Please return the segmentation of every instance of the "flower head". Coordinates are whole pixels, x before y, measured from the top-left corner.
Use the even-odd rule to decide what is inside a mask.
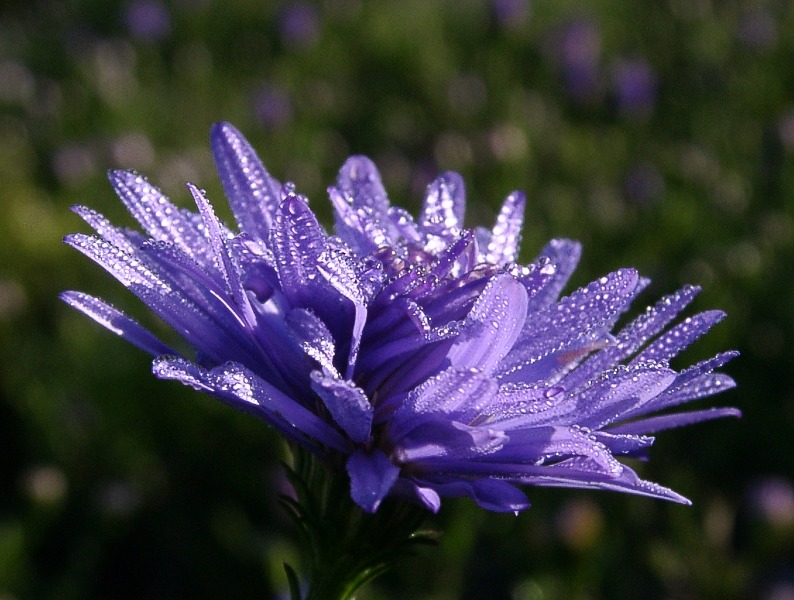
[[[518,191],[507,196],[492,230],[464,228],[464,183],[457,173],[446,172],[429,185],[419,219],[390,204],[374,164],[364,156],[349,157],[329,191],[336,218],[333,236],[324,231],[303,197],[270,176],[246,140],[230,124],[220,123],[211,130],[212,151],[240,232],[235,234],[217,219],[202,190],[187,184],[199,211],[178,208],[134,171],[111,171],[110,182],[147,235],[114,226],[93,210],[79,206],[73,209],[95,229],[98,235],[71,234],[64,240],[103,266],[185,339],[189,350],[178,352],[108,303],[80,292],[63,292],[63,300],[155,357],[152,370],[158,378],[177,380],[266,421],[292,443],[303,447],[349,477],[351,498],[363,509],[373,513],[386,496],[408,497],[436,511],[442,497],[468,496],[490,511],[518,511],[530,505],[520,485],[559,486],[608,489],[685,502],[675,491],[642,480],[616,457],[643,457],[658,431],[739,413],[731,408],[670,412],[672,408],[732,387],[732,379],[715,371],[736,354],[726,352],[677,373],[668,361],[723,317],[720,311],[707,311],[670,325],[699,291],[690,286],[668,296],[613,334],[616,322],[647,283],[634,269],[619,269],[560,299],[560,294],[577,263],[581,245],[569,240],[554,240],[526,267],[516,263],[526,197]]]

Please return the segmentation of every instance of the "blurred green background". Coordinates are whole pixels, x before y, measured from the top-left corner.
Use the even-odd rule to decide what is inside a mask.
[[[64,233],[87,229],[67,207],[85,203],[125,225],[133,224],[105,180],[106,168],[136,167],[186,207],[185,179],[207,189],[220,213],[230,221],[207,147],[208,126],[219,119],[232,121],[249,137],[273,175],[305,192],[325,223],[331,223],[325,190],[348,153],[367,153],[379,165],[393,202],[417,211],[425,185],[442,169],[460,170],[468,184],[468,225],[490,224],[504,195],[519,187],[530,195],[522,258],[528,261],[550,237],[571,237],[584,242],[585,254],[572,284],[578,286],[620,266],[635,266],[654,280],[636,310],[689,281],[705,287],[693,309],[723,308],[730,317],[679,361],[678,367],[732,347],[743,354],[726,368],[740,386],[716,401],[739,406],[746,416],[664,434],[639,472],[694,499],[692,508],[610,493],[529,489],[534,507],[518,517],[487,514],[465,500],[449,501],[431,522],[445,530],[439,549],[424,551],[362,592],[360,599],[794,599],[794,405],[792,401],[794,133],[794,6],[785,0],[717,2],[707,0],[543,2],[525,0],[399,1],[116,0],[33,0],[0,8],[0,599],[55,598],[281,598],[285,589],[281,562],[297,560],[290,527],[274,501],[285,485],[277,463],[286,454],[277,436],[257,422],[180,386],[151,378],[148,358],[59,302],[60,289],[89,290],[142,317],[146,312],[100,269],[59,242]]]

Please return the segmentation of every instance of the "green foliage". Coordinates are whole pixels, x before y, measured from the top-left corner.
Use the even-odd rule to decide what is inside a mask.
[[[416,506],[387,500],[374,515],[366,514],[352,502],[344,468],[321,463],[305,451],[294,449],[294,467],[283,465],[296,496],[282,495],[281,503],[301,534],[302,548],[306,549],[305,572],[308,590],[305,596],[300,594],[297,577],[290,565],[285,565],[290,587],[292,600],[348,600],[364,584],[398,565],[401,558],[412,553],[416,545],[435,545],[438,536],[435,532],[420,530],[420,526],[427,517],[427,511]]]

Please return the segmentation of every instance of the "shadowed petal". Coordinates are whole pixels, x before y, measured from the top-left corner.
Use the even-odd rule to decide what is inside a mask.
[[[351,483],[351,498],[364,510],[371,513],[375,512],[383,499],[393,487],[399,475],[400,469],[391,463],[387,456],[379,450],[374,450],[370,453],[359,450],[349,456],[346,467]]]
[[[487,510],[503,513],[512,512],[516,513],[530,507],[530,503],[525,494],[512,483],[496,479],[478,479],[470,481],[462,480],[456,481],[449,477],[449,482],[433,484],[433,488],[442,496],[453,497],[469,496],[481,507]]]

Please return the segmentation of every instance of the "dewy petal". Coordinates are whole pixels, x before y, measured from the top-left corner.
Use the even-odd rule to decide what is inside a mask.
[[[348,158],[338,174],[337,183],[338,189],[347,197],[352,200],[353,206],[357,208],[369,208],[377,215],[382,216],[386,215],[390,205],[377,168],[368,157],[357,155]]]
[[[71,210],[86,221],[97,233],[100,237],[128,254],[134,254],[138,246],[147,239],[139,233],[130,231],[126,231],[114,226],[101,214],[85,206],[76,205],[71,207]]]
[[[341,305],[344,300],[328,283],[320,272],[319,265],[322,256],[327,250],[326,236],[313,213],[301,198],[291,195],[286,198],[279,207],[271,231],[271,241],[279,280],[283,294],[294,307],[312,307],[319,316],[324,319],[334,335],[339,333],[334,326],[339,320],[339,315],[343,310]]]
[[[503,431],[486,427],[475,427],[439,417],[433,418],[424,418],[419,425],[403,436],[395,446],[392,455],[401,464],[411,463],[414,468],[421,469],[425,461],[430,460],[440,461],[449,460],[473,459],[495,454],[506,445],[509,439]]]
[[[503,266],[513,262],[517,258],[520,243],[526,197],[523,192],[515,191],[507,197],[501,209],[489,240],[487,248],[486,262]]]
[[[76,249],[104,268],[126,287],[136,284],[166,292],[170,291],[170,287],[145,264],[134,256],[106,241],[86,234],[76,233],[64,237],[64,243]]]
[[[336,291],[352,302],[354,312],[350,343],[345,374],[348,379],[352,377],[361,342],[362,334],[367,318],[368,313],[365,295],[354,266],[349,256],[339,251],[329,250],[319,257],[317,266],[320,273]]]
[[[424,204],[419,219],[419,224],[425,233],[453,239],[459,234],[462,228],[465,210],[465,188],[463,180],[459,174],[451,171],[441,175],[428,186]]]
[[[293,309],[286,314],[286,323],[290,328],[304,352],[314,360],[326,371],[335,372],[334,359],[335,347],[333,338],[323,321],[308,309]]]
[[[597,489],[622,492],[689,505],[691,502],[686,498],[666,487],[639,478],[634,471],[625,466],[618,477],[606,477],[591,468],[587,461],[580,459],[572,459],[566,462],[546,467],[525,466],[520,481],[526,484],[543,487],[562,487],[588,489]]]
[[[557,299],[577,266],[581,255],[581,243],[566,239],[554,239],[549,242],[533,263],[544,263],[548,262],[555,266],[554,278],[537,294],[532,297],[528,310],[535,311],[549,305]]]
[[[595,377],[600,373],[613,367],[619,362],[629,357],[651,338],[664,329],[695,297],[699,291],[698,286],[686,286],[676,292],[664,297],[653,306],[648,308],[645,313],[631,322],[618,333],[614,341],[598,353],[591,357],[566,379],[567,385],[577,385]]]
[[[725,317],[725,312],[713,309],[688,318],[662,335],[636,356],[634,362],[652,361],[665,362],[674,357],[694,341],[703,335],[712,327]]]
[[[391,419],[389,437],[395,441],[419,425],[432,419],[432,415],[444,415],[444,418],[453,418],[462,422],[470,422],[483,407],[489,403],[497,388],[496,382],[478,370],[450,367],[411,391],[403,405]]]
[[[183,251],[191,256],[204,267],[212,264],[211,249],[200,227],[201,219],[196,220],[190,217],[188,213],[177,207],[156,187],[152,185],[141,175],[131,171],[116,170],[108,172],[108,177],[116,192],[127,208],[154,240],[174,243]]]
[[[453,367],[475,367],[487,373],[491,372],[510,350],[518,337],[526,318],[527,297],[525,288],[510,275],[502,274],[496,276],[490,281],[476,301],[468,316],[465,328],[450,350],[448,357]]]
[[[685,412],[640,419],[634,422],[620,425],[609,429],[610,433],[641,435],[647,435],[670,429],[681,427],[725,417],[741,417],[741,411],[734,408],[711,408],[702,410]]]
[[[369,158],[362,156],[350,156],[338,173],[336,188],[328,189],[336,210],[335,230],[338,235],[355,249],[361,255],[365,255],[383,246],[391,246],[397,243],[399,232],[390,218],[389,211],[390,205],[377,168]]]
[[[211,131],[211,147],[218,172],[225,192],[240,230],[267,244],[269,238],[269,231],[277,208],[281,200],[281,184],[269,175],[255,151],[237,129],[225,121],[214,125]]]
[[[314,371],[311,375],[312,379],[312,387],[321,398],[335,422],[343,429],[350,439],[357,443],[364,443],[369,440],[374,412],[365,392],[351,382],[340,378]]]
[[[139,348],[155,356],[167,354],[178,354],[173,350],[163,343],[150,332],[122,312],[102,300],[81,292],[73,291],[68,291],[60,293],[60,298],[71,306],[79,310],[105,327]]]
[[[349,457],[346,467],[351,483],[351,498],[366,512],[374,513],[383,499],[391,490],[398,478],[400,472],[400,468],[392,464],[388,457],[382,452],[376,449],[368,453],[362,450],[358,450]]]
[[[601,278],[554,304],[528,318],[514,348],[500,364],[498,374],[502,382],[535,382],[538,377],[551,376],[560,368],[565,368],[576,362],[589,352],[602,346],[609,341],[608,332],[614,322],[627,307],[636,292],[639,279],[634,269],[622,269]],[[548,373],[540,371],[533,365],[541,359],[556,354],[555,362],[549,365]],[[573,347],[566,346],[575,343]]]
[[[317,416],[239,364],[231,363],[210,370],[204,369],[186,360],[172,357],[160,357],[153,362],[153,372],[158,378],[178,380],[200,391],[206,391],[237,409],[263,419],[276,428],[285,436],[310,448],[315,441],[339,452],[346,452],[350,445],[336,430]]]
[[[195,201],[204,222],[206,232],[213,252],[214,262],[223,279],[236,307],[243,316],[247,326],[253,326],[255,319],[253,312],[240,279],[236,266],[233,262],[228,247],[228,239],[224,234],[223,228],[216,216],[212,207],[205,197],[203,192],[188,182],[187,186]]]

